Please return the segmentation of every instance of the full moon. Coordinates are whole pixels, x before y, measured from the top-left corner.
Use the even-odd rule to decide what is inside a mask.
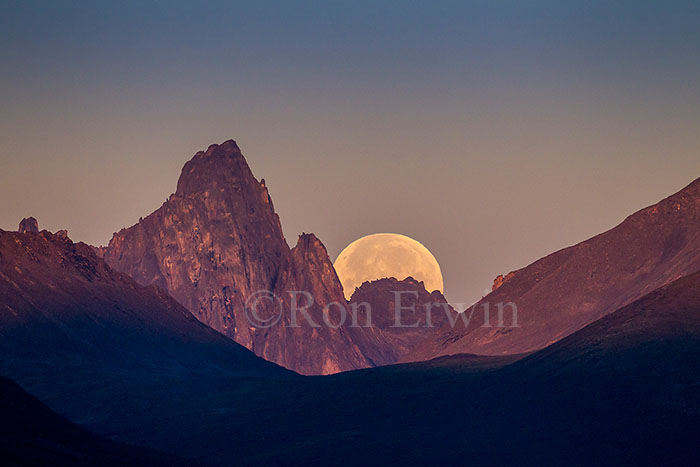
[[[363,282],[392,277],[401,280],[410,276],[419,281],[423,281],[428,292],[436,290],[443,292],[443,279],[439,264],[435,258],[426,247],[417,241],[403,235],[390,233],[378,233],[363,237],[351,243],[340,253],[333,264],[342,285],[347,300]]]

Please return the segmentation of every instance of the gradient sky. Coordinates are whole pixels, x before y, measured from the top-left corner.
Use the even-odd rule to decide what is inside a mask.
[[[181,167],[198,150],[230,138],[237,140],[257,178],[265,178],[290,244],[302,230],[318,234],[333,259],[350,241],[374,232],[399,232],[421,241],[441,263],[448,300],[469,302],[480,296],[495,276],[526,265],[544,255],[615,226],[629,214],[682,188],[700,175],[700,3],[688,1],[483,1],[463,2],[356,1],[352,2],[3,2],[0,6],[0,229],[15,230],[21,217],[33,214],[48,230],[67,228],[72,239],[106,245],[112,233],[156,209],[174,189]]]

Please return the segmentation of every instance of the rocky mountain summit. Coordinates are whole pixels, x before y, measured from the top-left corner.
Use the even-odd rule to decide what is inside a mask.
[[[323,244],[312,234],[302,235],[294,248],[290,249],[283,235],[279,217],[276,213],[265,183],[255,178],[236,143],[231,140],[199,152],[184,166],[174,194],[157,210],[133,226],[116,233],[107,247],[101,249],[104,259],[117,270],[127,273],[142,285],[155,284],[167,291],[201,321],[235,340],[264,358],[304,374],[324,374],[370,366],[369,362],[353,342],[344,327],[336,329],[323,324],[323,308],[330,303],[345,303],[342,289]],[[275,295],[255,301],[256,313],[252,320],[245,303],[265,291]],[[291,313],[292,307],[303,308],[307,303],[307,295],[292,292],[309,292],[315,300],[305,313]]]
[[[352,329],[354,342],[359,346],[363,353],[374,365],[379,366],[395,363],[408,353],[419,343],[435,334],[436,330],[456,319],[456,313],[439,291],[427,292],[422,282],[409,277],[403,280],[392,278],[386,278],[364,283],[354,292],[349,302],[351,309],[357,310],[357,322],[361,327]],[[371,328],[365,325],[371,320]]]
[[[38,223],[37,219],[33,217],[23,218],[19,225],[18,231],[19,233],[34,232],[39,232]]]

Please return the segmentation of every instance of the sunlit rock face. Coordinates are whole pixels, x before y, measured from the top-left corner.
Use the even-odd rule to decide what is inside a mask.
[[[304,374],[324,374],[370,366],[369,362],[352,342],[345,328],[334,329],[323,324],[322,307],[331,302],[344,302],[343,292],[324,246],[313,235],[302,235],[297,246],[292,251],[287,244],[264,181],[259,182],[253,175],[236,143],[230,140],[197,153],[184,167],[175,192],[159,209],[136,224],[115,234],[107,247],[100,250],[108,264],[130,275],[140,284],[155,284],[167,291],[203,322],[228,336],[267,359]],[[258,306],[260,318],[272,318],[282,309],[280,322],[268,327],[253,326],[245,312],[245,302],[258,291],[272,291],[281,301],[281,305],[263,299]],[[297,327],[290,327],[292,291],[310,291],[316,303],[308,311],[309,320],[297,313]],[[296,305],[304,306],[306,297],[299,296]]]

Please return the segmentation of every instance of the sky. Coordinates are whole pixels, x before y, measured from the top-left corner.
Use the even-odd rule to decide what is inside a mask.
[[[68,229],[72,240],[105,245],[113,233],[157,209],[174,189],[183,164],[199,150],[231,138],[237,141],[257,178],[265,178],[290,245],[301,232],[314,232],[325,244],[332,259],[354,239],[376,232],[398,232],[427,245],[441,265],[448,301],[472,302],[491,286],[493,278],[615,226],[633,212],[679,190],[700,175],[700,3],[689,1],[499,1],[135,2],[38,2],[5,0],[0,6],[0,229],[15,230],[22,217],[33,215],[46,230]]]

